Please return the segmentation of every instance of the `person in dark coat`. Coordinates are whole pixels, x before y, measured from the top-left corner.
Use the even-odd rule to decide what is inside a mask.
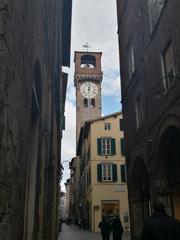
[[[158,201],[154,203],[153,207],[154,211],[151,217],[145,222],[143,230],[141,236],[141,240],[180,240],[180,223],[174,218],[166,214],[164,204],[161,202]]]
[[[123,228],[120,220],[118,216],[116,216],[113,221],[112,224],[113,238],[113,240],[122,240]]]
[[[101,229],[102,240],[109,240],[110,236],[111,229],[111,225],[107,218],[103,216],[102,219],[103,220],[99,223],[98,227]]]

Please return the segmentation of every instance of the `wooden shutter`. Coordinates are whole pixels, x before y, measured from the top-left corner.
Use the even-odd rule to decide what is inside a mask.
[[[102,164],[97,164],[97,181],[100,182],[102,181]]]
[[[111,155],[115,155],[116,153],[116,142],[114,138],[112,138],[111,141]]]
[[[121,182],[127,182],[126,168],[125,164],[121,165],[120,164],[121,178]]]
[[[113,182],[117,182],[117,165],[115,164],[112,165],[112,170]]]
[[[123,131],[123,119],[119,119],[120,129],[120,131]]]
[[[102,155],[101,141],[101,138],[98,138],[97,141],[97,151],[98,155]]]
[[[124,138],[122,138],[120,139],[121,147],[121,152],[122,156],[125,156],[125,143]]]

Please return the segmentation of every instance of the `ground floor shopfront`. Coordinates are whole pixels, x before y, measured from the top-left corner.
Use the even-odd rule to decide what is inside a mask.
[[[98,225],[101,220],[103,215],[106,214],[115,215],[119,215],[124,228],[127,230],[131,229],[130,228],[129,223],[129,214],[128,201],[127,190],[127,186],[124,184],[121,185],[117,184],[112,187],[112,185],[106,186],[106,188],[98,186],[91,191],[87,196],[87,198],[84,205],[84,210],[82,210],[82,213],[86,214],[87,224],[89,225],[89,229],[93,232],[100,232]]]

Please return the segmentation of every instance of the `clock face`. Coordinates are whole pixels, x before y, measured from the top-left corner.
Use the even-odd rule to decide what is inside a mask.
[[[80,91],[83,97],[88,98],[92,98],[96,96],[98,92],[98,88],[97,85],[91,82],[87,82],[83,83],[80,87]]]

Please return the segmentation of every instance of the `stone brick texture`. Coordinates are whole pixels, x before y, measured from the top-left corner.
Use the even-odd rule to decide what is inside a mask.
[[[40,143],[41,158],[46,159],[49,153],[48,142],[51,123],[50,121],[53,98],[52,94],[54,74],[59,69],[56,69],[57,63],[57,49],[60,26],[55,23],[60,14],[59,1],[53,0],[50,1],[46,0],[19,0],[15,1],[5,0],[0,0],[0,239],[8,240],[13,239],[19,240],[24,239],[37,239],[37,236],[29,238],[24,237],[25,208],[27,184],[27,173],[29,169],[29,160],[31,155],[32,133],[32,89],[35,76],[34,70],[35,62],[39,62],[40,66],[41,82],[41,103],[38,124],[39,137],[38,144]],[[45,169],[47,168],[43,159],[39,167],[43,167],[44,171],[41,176],[45,177]],[[39,234],[38,239],[42,239]],[[55,186],[57,181],[54,181]],[[55,152],[56,157],[57,148]]]
[[[142,214],[136,204],[142,204],[132,196],[140,190],[135,187],[138,177],[138,173],[133,172],[134,167],[138,158],[142,158],[148,175],[151,199],[155,197],[155,190],[157,155],[158,143],[162,125],[167,119],[167,127],[175,124],[169,119],[172,115],[178,122],[180,118],[180,110],[179,112],[180,101],[179,97],[180,87],[179,77],[180,71],[180,1],[178,0],[168,1],[164,1],[164,7],[156,24],[152,28],[150,10],[148,3],[153,2],[140,0],[136,1],[126,0],[117,0],[118,29],[121,79],[122,95],[122,103],[126,151],[126,156],[128,175],[129,198],[130,202],[132,233],[132,239],[138,239],[143,224]],[[162,55],[169,43],[172,44],[176,76],[174,84],[166,94],[163,91],[163,84],[161,59]],[[139,93],[143,97],[144,120],[143,126],[138,131],[136,123],[135,100]],[[135,70],[131,79],[129,76],[129,68],[128,49],[131,44],[134,46]],[[154,1],[156,4],[156,9],[159,1]],[[134,226],[139,225],[138,229]]]

